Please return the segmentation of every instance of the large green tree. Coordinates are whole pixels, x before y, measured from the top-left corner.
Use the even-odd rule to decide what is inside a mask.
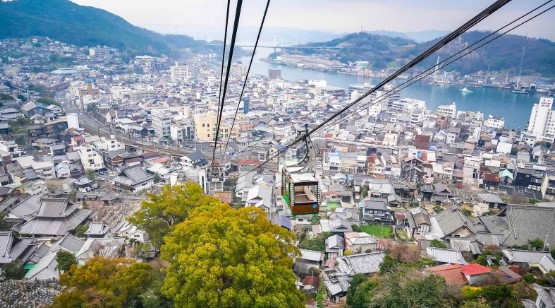
[[[153,282],[155,273],[149,264],[143,263],[138,263],[131,259],[119,258],[121,259],[108,259],[100,257],[91,258],[85,265],[79,267],[73,266],[67,271],[60,276],[60,283],[64,288],[63,292],[54,299],[52,307],[133,307],[142,306],[141,299],[141,295],[148,291]]]
[[[353,280],[354,284],[349,288],[347,295],[347,304],[351,307],[410,307],[414,308],[421,307],[457,307],[461,302],[461,298],[459,293],[453,288],[447,285],[442,277],[424,274],[419,270],[413,267],[401,266],[397,270],[389,272],[364,280],[360,277],[355,276]]]
[[[70,252],[63,250],[59,250],[56,255],[57,266],[56,268],[61,271],[63,272],[68,271],[71,267],[73,265],[77,265],[77,261],[75,256]]]
[[[264,211],[250,207],[236,210],[225,204],[218,203],[211,206],[202,207],[194,210],[187,220],[177,225],[171,234],[165,237],[162,249],[162,258],[169,262],[162,291],[180,307],[303,307],[304,296],[295,287],[296,278],[292,270],[293,263],[291,256],[299,254],[294,245],[295,237],[290,231],[272,224],[268,220]]]
[[[128,219],[131,223],[146,231],[149,235],[153,244],[156,248],[160,247],[163,241],[163,237],[173,229],[175,225],[185,220],[193,209],[203,206],[208,206],[220,203],[218,199],[204,194],[200,185],[190,182],[186,182],[181,185],[164,186],[161,193],[157,195],[153,194],[149,194],[147,200],[143,201],[140,209],[136,212]]]

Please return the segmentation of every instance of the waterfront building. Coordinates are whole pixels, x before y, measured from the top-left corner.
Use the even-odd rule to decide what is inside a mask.
[[[487,127],[497,129],[501,129],[503,128],[505,123],[505,119],[503,118],[496,118],[489,114],[488,119],[487,118],[484,122],[484,126]]]
[[[441,116],[448,116],[451,118],[455,118],[455,117],[457,113],[456,103],[454,101],[452,104],[448,105],[442,105],[438,106],[436,113],[437,114]]]
[[[535,137],[537,141],[541,140],[551,142],[553,142],[555,135],[555,116],[554,112],[552,108],[553,102],[553,97],[541,97],[538,104],[534,104],[530,117],[529,123],[527,128],[526,135],[531,137]]]

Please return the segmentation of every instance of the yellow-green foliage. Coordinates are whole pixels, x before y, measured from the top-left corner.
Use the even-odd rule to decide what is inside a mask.
[[[475,299],[481,296],[482,292],[482,288],[478,287],[470,286],[463,286],[462,289],[463,298],[466,300]]]

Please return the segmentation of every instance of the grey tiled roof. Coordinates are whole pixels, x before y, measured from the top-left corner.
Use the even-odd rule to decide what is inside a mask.
[[[532,240],[538,238],[542,239],[547,243],[555,243],[555,233],[553,229],[555,225],[555,208],[546,208],[531,206],[510,205],[505,209],[504,213],[509,226],[509,233],[503,244],[510,246],[527,244],[528,240]]]
[[[434,247],[427,247],[426,250],[427,254],[434,260],[438,262],[452,264],[468,264],[465,260],[460,251],[456,251],[447,249],[443,249]]]
[[[123,175],[128,178],[134,183],[132,184],[138,184],[143,183],[149,181],[153,179],[153,176],[148,175],[139,164],[138,166],[129,167],[122,171]]]
[[[0,264],[10,263],[12,260],[10,257],[10,252],[12,247],[13,239],[13,235],[11,231],[7,232],[0,232]]]
[[[36,196],[32,196],[17,205],[12,209],[10,210],[10,214],[14,215],[21,218],[27,217],[39,211],[40,205],[40,197]]]
[[[42,199],[41,205],[37,214],[37,217],[67,217],[66,210],[68,203],[67,199],[61,198],[54,198]]]
[[[338,235],[334,235],[329,237],[325,240],[326,247],[326,251],[331,250],[341,249],[342,251],[344,248],[344,238]]]
[[[447,236],[454,232],[460,228],[465,226],[469,228],[472,232],[476,233],[472,223],[466,216],[460,212],[456,206],[451,206],[453,207],[447,209],[436,216],[436,219],[444,235]]]
[[[381,264],[385,256],[385,252],[371,252],[373,253],[357,254],[358,255],[345,256],[337,258],[338,266],[341,272],[351,275],[358,274],[367,274],[374,273],[378,272]]]
[[[501,251],[504,256],[509,262],[514,263],[526,263],[539,264],[542,258],[551,254],[548,252],[531,251],[513,250],[506,249]]]

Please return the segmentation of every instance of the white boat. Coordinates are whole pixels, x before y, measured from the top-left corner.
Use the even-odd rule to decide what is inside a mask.
[[[468,89],[469,88],[465,87],[459,91],[463,92],[461,93],[473,93],[473,91]]]

